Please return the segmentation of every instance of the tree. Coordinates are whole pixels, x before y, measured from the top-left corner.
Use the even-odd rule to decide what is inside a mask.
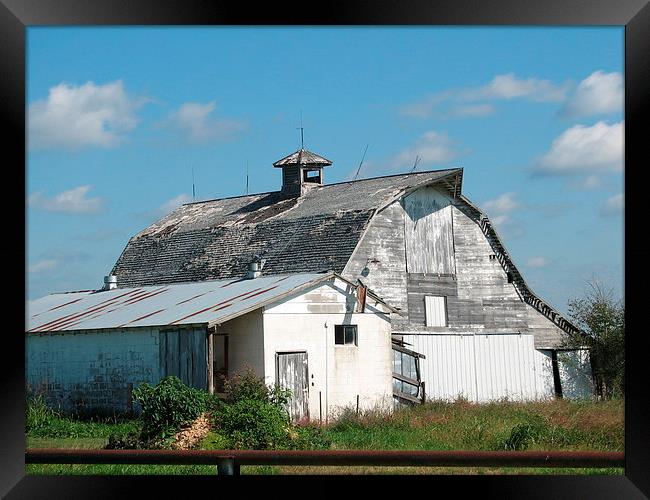
[[[568,348],[588,347],[589,351],[596,394],[604,398],[620,397],[624,396],[624,379],[625,357],[624,347],[625,313],[623,299],[615,299],[612,290],[606,290],[600,282],[593,280],[588,282],[589,288],[582,298],[568,300],[569,317],[581,331],[568,336],[564,344]]]

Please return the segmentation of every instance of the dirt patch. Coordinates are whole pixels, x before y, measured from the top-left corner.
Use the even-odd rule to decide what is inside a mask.
[[[172,449],[182,450],[191,449],[205,437],[210,430],[210,423],[208,415],[204,413],[195,420],[192,425],[182,430],[175,435],[174,441],[171,445]]]

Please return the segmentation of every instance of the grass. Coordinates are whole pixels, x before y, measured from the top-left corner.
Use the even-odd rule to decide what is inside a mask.
[[[527,403],[499,402],[479,405],[460,400],[452,403],[434,402],[419,406],[404,408],[391,413],[376,411],[355,412],[345,410],[338,420],[322,427],[325,436],[331,441],[333,449],[451,450],[524,450],[624,451],[624,400],[596,402],[559,400]],[[411,467],[259,466],[242,466],[241,474],[547,474],[624,474],[622,467],[608,469]],[[135,428],[136,421],[86,422],[58,416],[27,436],[27,447],[102,448],[111,432]],[[101,465],[48,465],[32,464],[27,466],[28,474],[216,474],[215,466]],[[228,440],[212,431],[200,444],[200,449],[223,449]]]

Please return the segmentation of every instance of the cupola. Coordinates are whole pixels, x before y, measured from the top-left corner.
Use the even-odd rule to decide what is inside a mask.
[[[301,149],[273,163],[274,168],[282,168],[283,175],[282,192],[289,195],[300,196],[312,188],[323,185],[323,167],[332,165],[331,161],[323,157],[302,148]]]

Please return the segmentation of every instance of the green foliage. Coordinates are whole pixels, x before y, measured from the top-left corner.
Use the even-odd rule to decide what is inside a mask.
[[[288,444],[290,424],[286,412],[281,408],[268,402],[251,399],[241,399],[223,407],[218,419],[219,430],[228,436],[234,448],[245,449],[271,449],[286,448]]]
[[[180,428],[191,423],[205,411],[209,404],[213,404],[213,400],[209,399],[206,392],[186,386],[178,377],[170,376],[162,378],[155,387],[145,383],[133,390],[133,400],[140,404],[142,411],[140,415],[140,420],[142,424],[142,439],[146,441],[155,440],[165,440],[177,432]]]
[[[251,400],[263,402],[267,402],[278,407],[284,407],[289,401],[291,397],[291,391],[288,389],[284,389],[277,385],[273,387],[267,386],[262,378],[258,377],[249,366],[245,370],[236,373],[230,378],[224,381],[225,402],[230,403],[234,403],[241,400]]]
[[[288,447],[292,449],[301,450],[312,450],[331,449],[332,441],[328,434],[321,427],[314,425],[308,425],[304,426],[298,426],[289,430],[289,442]]]
[[[29,434],[33,434],[48,428],[50,427],[55,420],[60,417],[59,413],[47,406],[42,395],[28,395],[26,403],[26,432]]]
[[[500,448],[507,450],[525,450],[530,446],[540,442],[548,431],[546,423],[540,417],[533,416],[526,421],[519,423],[512,427],[509,435],[502,442]]]
[[[109,436],[107,444],[105,445],[105,449],[139,449],[143,447],[140,430],[133,430],[125,432],[118,432],[114,433]]]
[[[596,391],[598,395],[607,399],[614,397],[622,397],[624,393],[624,379],[625,359],[624,342],[625,320],[625,308],[622,300],[615,300],[612,291],[605,290],[601,283],[595,281],[590,283],[590,289],[582,298],[569,300],[569,315],[585,335],[577,334],[570,335],[565,342],[565,347],[589,347],[590,357]]]

